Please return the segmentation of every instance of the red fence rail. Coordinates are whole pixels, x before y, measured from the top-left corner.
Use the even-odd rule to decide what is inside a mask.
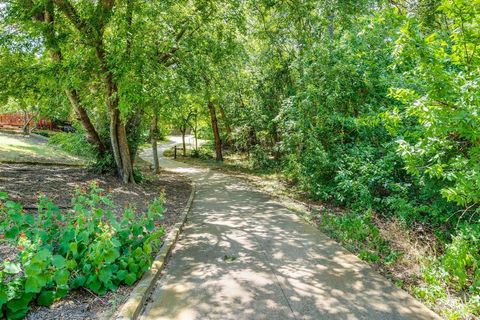
[[[6,114],[0,114],[0,127],[5,126],[23,128],[24,124],[32,117],[32,114],[26,113],[28,114],[12,113],[8,113]],[[42,118],[37,118],[35,122],[35,120],[30,121],[29,125],[31,129],[36,126],[38,128],[47,128],[53,131],[54,127],[52,121]]]

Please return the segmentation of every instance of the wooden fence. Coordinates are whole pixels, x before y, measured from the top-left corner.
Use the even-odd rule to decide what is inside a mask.
[[[32,117],[32,114],[8,113],[6,114],[0,114],[0,127],[14,127],[23,128],[24,124]],[[37,118],[36,121],[32,120],[29,124],[30,128],[36,127],[39,128],[43,128],[53,130],[54,128],[52,121],[41,118]]]

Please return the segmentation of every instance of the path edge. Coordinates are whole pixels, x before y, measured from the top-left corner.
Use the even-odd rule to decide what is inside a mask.
[[[156,282],[160,276],[161,272],[166,264],[168,255],[172,250],[176,243],[186,221],[189,212],[190,212],[196,191],[196,184],[191,180],[192,189],[188,200],[186,206],[181,214],[180,219],[174,226],[167,235],[161,248],[154,260],[149,270],[145,272],[141,280],[137,284],[121,307],[115,318],[117,320],[135,320],[139,317],[147,298],[154,288]]]

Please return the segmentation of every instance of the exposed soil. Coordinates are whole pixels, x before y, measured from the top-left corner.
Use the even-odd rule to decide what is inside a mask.
[[[112,199],[118,213],[124,208],[126,203],[135,206],[139,212],[147,209],[149,204],[153,200],[163,191],[166,196],[165,210],[163,223],[167,231],[175,223],[177,218],[184,209],[191,191],[191,185],[183,176],[169,172],[163,172],[158,175],[147,175],[143,182],[135,185],[125,185],[117,177],[110,175],[99,175],[83,168],[64,167],[58,166],[11,164],[0,164],[0,191],[6,191],[11,199],[20,203],[29,210],[35,210],[35,197],[38,193],[42,193],[49,197],[56,204],[62,208],[69,208],[76,188],[87,186],[91,181],[95,181],[105,190],[111,192]],[[108,319],[115,310],[124,300],[133,287],[121,287],[114,293],[109,293],[105,296],[99,297],[92,293],[85,290],[75,291],[48,308],[33,306],[26,319],[42,320],[47,319]],[[0,260],[16,254],[11,248],[0,246]],[[145,166],[145,163],[140,162],[137,164]]]

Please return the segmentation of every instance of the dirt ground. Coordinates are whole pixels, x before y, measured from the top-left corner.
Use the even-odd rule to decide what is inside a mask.
[[[181,176],[173,173],[165,172],[155,176],[150,175],[141,183],[134,185],[124,185],[116,176],[95,174],[83,168],[39,165],[9,164],[0,164],[0,191],[6,191],[12,200],[22,203],[29,210],[35,210],[35,195],[40,192],[46,195],[62,208],[68,208],[76,187],[86,186],[93,180],[98,182],[101,188],[111,191],[112,199],[118,210],[122,210],[127,202],[136,207],[138,211],[146,210],[150,202],[163,190],[166,196],[166,211],[164,215],[164,224],[167,230],[175,223],[178,216],[184,209],[191,191],[191,186],[188,180]],[[133,287],[120,287],[117,292],[101,297],[85,290],[74,291],[66,297],[55,303],[49,308],[33,306],[27,318],[32,320],[55,319],[108,319],[129,293]],[[0,259],[15,253],[5,247],[0,247]]]

